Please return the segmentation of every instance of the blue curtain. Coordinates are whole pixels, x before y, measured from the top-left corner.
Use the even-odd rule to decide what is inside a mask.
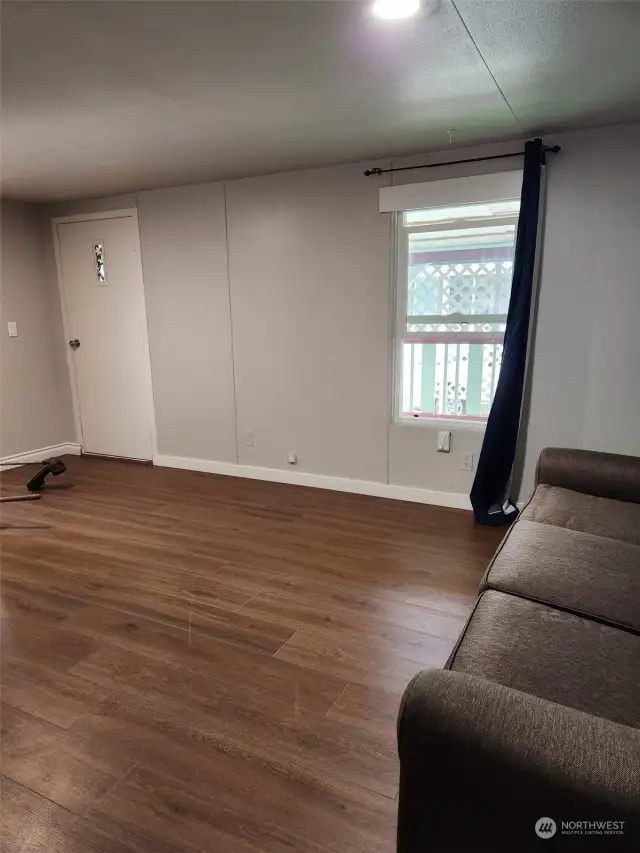
[[[506,494],[515,457],[524,387],[527,347],[534,280],[542,169],[545,154],[542,140],[538,138],[525,144],[523,179],[511,294],[507,318],[501,369],[470,496],[477,524],[490,525],[510,524],[517,516],[517,509]]]

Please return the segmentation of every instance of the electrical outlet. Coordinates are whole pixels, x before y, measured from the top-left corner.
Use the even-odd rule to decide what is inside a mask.
[[[467,453],[462,455],[461,460],[460,469],[466,471],[473,471],[473,453]]]
[[[245,446],[251,447],[254,446],[254,434],[252,430],[247,430],[245,434]]]
[[[289,451],[287,455],[287,460],[288,464],[292,465],[296,465],[298,461],[298,458],[296,453],[292,451]]]

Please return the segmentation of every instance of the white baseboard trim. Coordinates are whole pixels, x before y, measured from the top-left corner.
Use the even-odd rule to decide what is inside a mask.
[[[5,471],[21,465],[40,461],[52,457],[66,455],[81,455],[81,445],[76,443],[65,443],[33,450],[0,458],[0,465]]]
[[[291,484],[353,493],[433,505],[470,510],[471,504],[468,496],[464,494],[422,489],[413,487],[335,477],[285,469],[275,469],[231,463],[174,456],[160,454],[153,457],[153,464],[157,466],[190,470],[227,476]]]

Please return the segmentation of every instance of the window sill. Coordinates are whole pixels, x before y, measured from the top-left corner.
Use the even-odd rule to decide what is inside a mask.
[[[452,431],[479,431],[484,432],[487,424],[487,420],[479,420],[439,417],[433,418],[396,418],[393,422],[394,425],[412,428],[429,428],[446,429]]]

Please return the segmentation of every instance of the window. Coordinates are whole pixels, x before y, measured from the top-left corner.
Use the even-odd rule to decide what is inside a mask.
[[[399,211],[397,215],[398,283],[396,347],[396,418],[402,420],[416,419],[452,418],[486,421],[493,400],[500,370],[505,329],[511,288],[519,199],[514,197],[482,202]]]

